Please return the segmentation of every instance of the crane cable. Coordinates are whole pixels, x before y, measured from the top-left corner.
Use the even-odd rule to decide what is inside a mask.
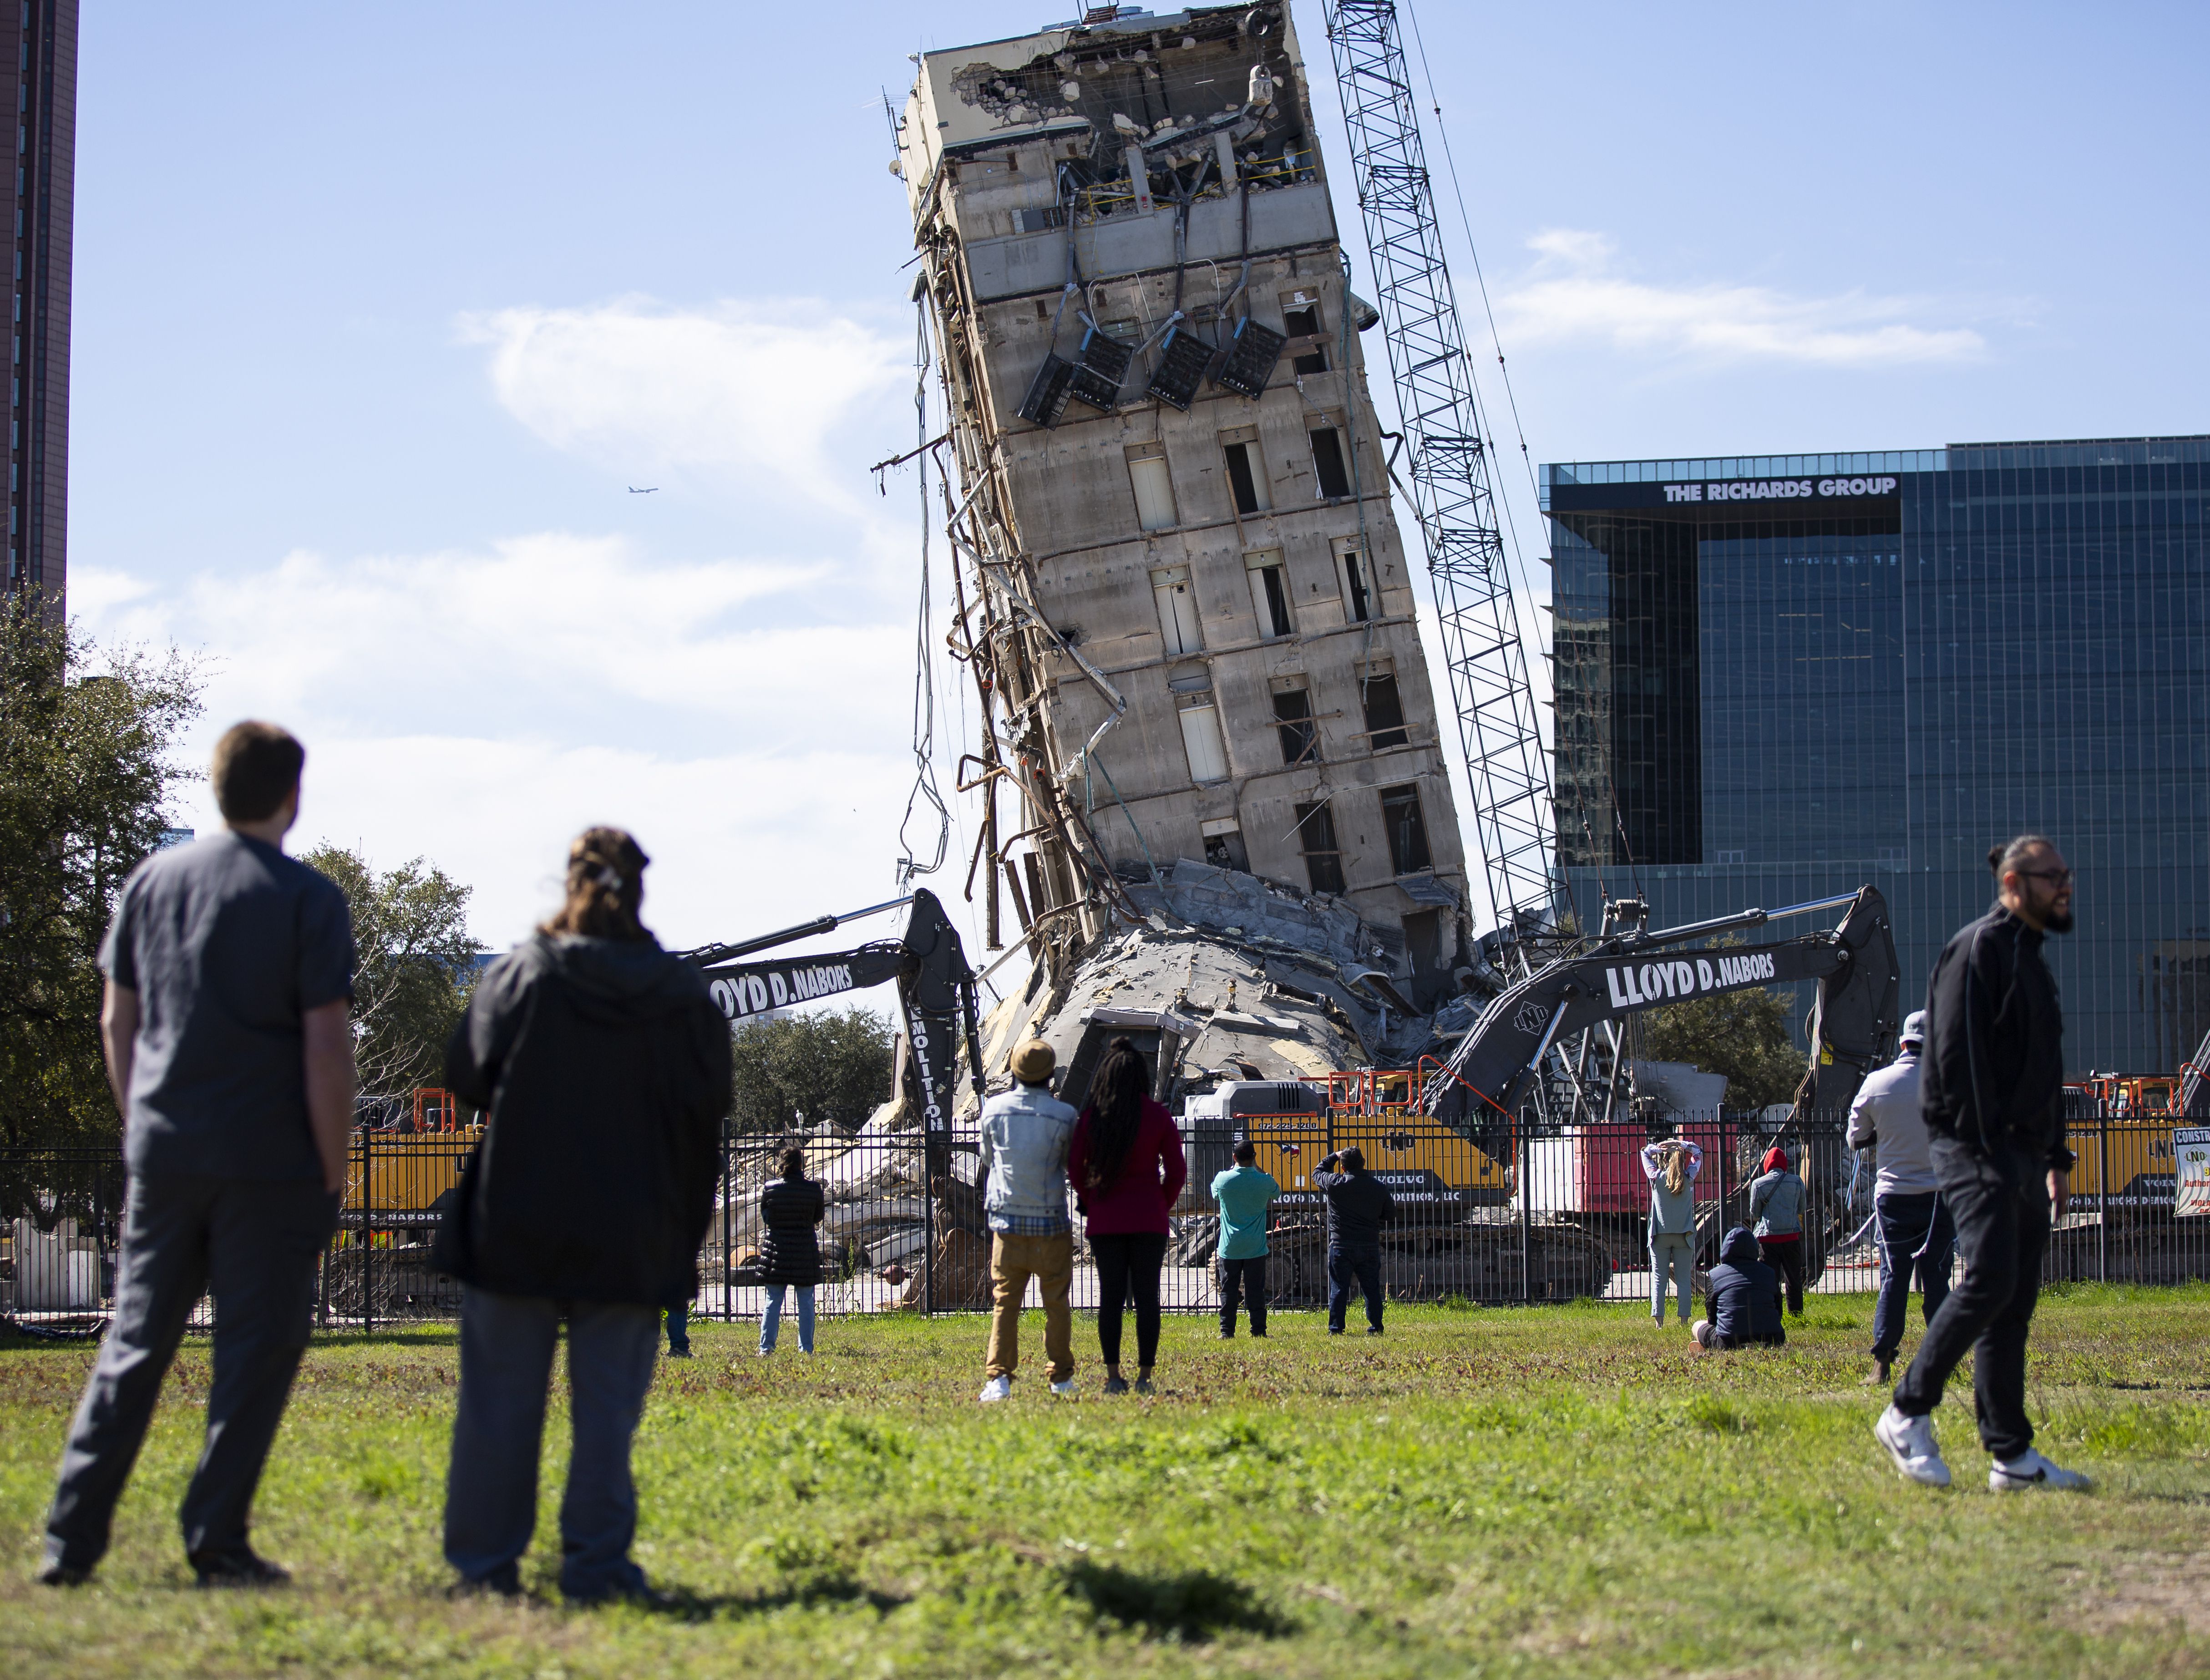
[[[1475,244],[1450,142],[1416,14],[1409,0],[1402,3],[1418,55],[1462,227],[1488,328],[1525,473],[1538,511],[1542,501],[1492,307]],[[1514,563],[1525,582],[1525,563],[1508,498],[1501,498],[1507,528],[1511,536]],[[1549,657],[1542,644],[1546,640],[1537,618],[1537,651]],[[1472,377],[1470,360],[1467,372]]]
[[[928,478],[927,375],[932,361],[927,335],[927,305],[925,298],[917,298],[915,402],[919,448],[916,451],[921,520],[920,599],[917,620],[913,736],[915,775],[897,835],[903,855],[897,867],[897,884],[903,890],[916,875],[938,872],[945,861],[951,835],[951,813],[937,786],[934,758],[935,700],[933,675],[933,607],[930,570]],[[939,823],[933,861],[921,862],[907,832],[923,802],[935,811]]]

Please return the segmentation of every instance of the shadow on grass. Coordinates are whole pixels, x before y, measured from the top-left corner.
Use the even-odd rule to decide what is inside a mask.
[[[718,1619],[764,1614],[787,1608],[806,1608],[838,1604],[865,1604],[881,1616],[909,1601],[908,1597],[867,1587],[854,1577],[841,1571],[820,1572],[770,1592],[708,1594],[678,1586],[659,1589],[645,1598],[619,1597],[604,1601],[607,1606],[619,1606],[687,1623],[703,1623]],[[576,1608],[597,1608],[601,1606],[578,1604]]]
[[[1093,1613],[1157,1638],[1184,1643],[1204,1643],[1224,1631],[1248,1631],[1270,1638],[1293,1633],[1295,1625],[1265,1605],[1241,1583],[1205,1569],[1141,1572],[1082,1559],[1065,1568],[1067,1592],[1087,1604]]]

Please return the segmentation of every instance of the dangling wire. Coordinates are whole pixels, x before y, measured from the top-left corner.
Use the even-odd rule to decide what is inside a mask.
[[[927,375],[931,365],[926,299],[917,299],[915,402],[917,428],[917,456],[921,520],[921,591],[917,621],[913,735],[915,777],[898,831],[903,855],[897,867],[898,885],[903,889],[918,874],[934,873],[943,867],[948,851],[951,825],[950,812],[936,784],[933,737],[935,707],[933,675],[933,595],[930,571],[930,518],[928,479]],[[921,862],[907,832],[923,801],[936,812],[938,828],[933,861]]]

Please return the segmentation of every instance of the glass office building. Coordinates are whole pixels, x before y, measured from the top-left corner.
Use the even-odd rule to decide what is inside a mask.
[[[1552,533],[1559,858],[1580,924],[1595,928],[1604,894],[1644,893],[1654,928],[1878,885],[1893,905],[1908,1010],[1947,935],[1992,901],[1987,848],[2020,831],[2050,834],[2078,869],[2075,932],[2050,945],[2065,1005],[2068,1071],[2173,1072],[2210,1030],[2210,565],[2204,521],[2210,437],[1994,444],[1885,453],[1549,465],[1541,488]]]

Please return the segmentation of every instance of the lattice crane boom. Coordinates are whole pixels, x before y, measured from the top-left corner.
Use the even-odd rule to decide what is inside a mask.
[[[1356,190],[1374,274],[1387,355],[1407,445],[1410,494],[1425,549],[1489,893],[1521,972],[1531,954],[1524,938],[1553,924],[1557,897],[1552,795],[1508,562],[1501,535],[1476,389],[1445,256],[1394,5],[1388,0],[1327,0],[1325,14],[1348,130]]]

